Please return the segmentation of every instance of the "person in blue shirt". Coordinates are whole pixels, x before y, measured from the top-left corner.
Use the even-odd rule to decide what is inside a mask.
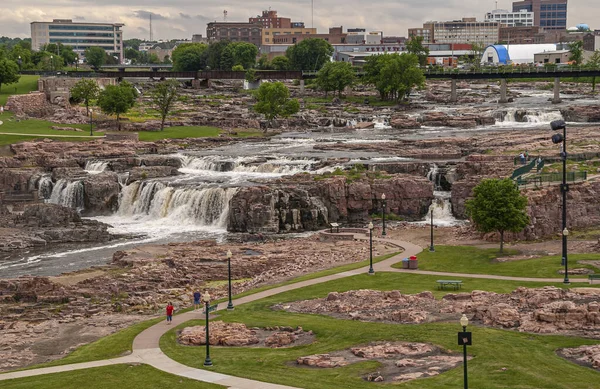
[[[194,310],[199,310],[200,308],[201,293],[200,292],[196,290],[193,294],[194,302]]]

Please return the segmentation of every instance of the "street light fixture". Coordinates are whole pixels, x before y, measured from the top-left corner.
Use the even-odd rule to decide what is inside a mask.
[[[566,171],[567,152],[566,149],[566,123],[562,120],[551,121],[551,129],[554,131],[564,130],[562,134],[558,133],[553,135],[551,139],[554,144],[562,143],[562,149],[560,154],[563,166],[561,190],[562,196],[562,264],[564,267],[564,284],[570,284],[568,276],[568,270],[567,241],[568,234],[567,225],[567,193],[569,190],[569,186],[566,181],[567,176]]]
[[[19,54],[18,58],[19,70],[20,72],[22,69],[22,58]]]
[[[381,195],[382,205],[382,236],[388,235],[386,233],[386,232],[385,211],[386,213],[386,198],[385,194],[383,194]]]
[[[90,137],[93,136],[93,110],[91,109],[89,109],[90,117]]]
[[[206,321],[205,325],[206,345],[206,357],[204,362],[204,366],[208,367],[213,365],[210,356],[210,348],[209,339],[210,341],[209,332],[209,312],[210,296],[207,290],[203,295],[202,299],[205,304],[205,313]]]
[[[229,300],[227,308],[229,310],[233,310],[234,306],[232,302],[232,290],[231,269],[231,261],[232,253],[229,249],[227,252],[228,266],[228,276],[229,296]]]
[[[76,72],[78,72],[78,66],[79,58],[77,55],[75,58]]]
[[[464,313],[460,320],[460,324],[463,328],[463,331],[458,333],[458,346],[463,345],[463,354],[464,376],[464,389],[468,389],[468,384],[467,361],[467,345],[472,345],[472,333],[466,331],[467,326],[469,322],[467,317]]]
[[[433,224],[433,223],[433,206],[430,212],[430,246],[429,250],[430,252],[434,252],[435,251],[434,244]]]
[[[54,68],[53,55],[51,55],[51,70],[54,71]]]
[[[373,263],[372,246],[372,235],[373,229],[374,227],[372,222],[370,222],[368,226],[369,230],[369,239],[370,247],[369,245],[370,257],[370,267],[368,273],[370,275],[374,275]]]

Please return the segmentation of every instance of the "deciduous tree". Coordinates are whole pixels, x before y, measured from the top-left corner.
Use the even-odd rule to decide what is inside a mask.
[[[89,79],[82,79],[76,83],[70,91],[72,99],[76,102],[83,102],[86,108],[86,112],[89,116],[89,106],[90,100],[98,98],[100,90],[96,81]]]
[[[320,89],[325,91],[327,96],[329,91],[337,91],[339,98],[345,88],[353,84],[356,78],[354,70],[350,64],[346,62],[329,62],[324,65],[318,73],[316,81],[317,85]]]
[[[19,67],[14,61],[6,59],[0,59],[0,92],[3,84],[10,84],[18,82],[20,78],[19,73]]]
[[[521,194],[518,188],[512,180],[508,179],[483,179],[473,190],[473,198],[466,201],[466,212],[473,222],[477,230],[484,233],[497,232],[500,234],[500,252],[503,252],[504,238],[505,231],[516,232],[520,232],[529,224],[529,218],[526,212],[527,198]]]
[[[574,42],[573,42],[568,45],[570,53],[569,60],[573,65],[580,66],[583,62],[583,41],[576,41]]]
[[[278,117],[286,117],[296,113],[299,111],[299,104],[298,100],[289,98],[289,89],[281,82],[275,82],[273,83],[265,83],[261,84],[255,95],[257,102],[254,107],[255,112],[263,114],[270,124],[275,119]]]
[[[198,71],[204,68],[206,64],[205,56],[203,54],[208,48],[207,44],[197,43],[185,43],[178,46],[172,53],[173,69],[176,71]]]
[[[137,93],[133,86],[127,82],[123,82],[119,85],[110,85],[105,88],[105,90],[100,93],[98,100],[98,106],[101,108],[103,112],[109,115],[116,115],[118,130],[121,131],[120,120],[120,115],[127,112],[127,111],[134,106],[137,97]]]
[[[94,68],[94,69],[98,69],[106,63],[106,53],[104,49],[100,47],[94,46],[96,47],[90,47],[85,50],[84,55],[86,59],[87,64]]]
[[[412,36],[406,44],[406,50],[409,54],[413,54],[417,56],[419,61],[420,66],[425,66],[427,63],[427,59],[429,55],[429,48],[423,46],[423,36]]]
[[[424,87],[425,78],[422,70],[420,69],[417,56],[413,54],[404,53],[400,55],[396,54],[386,54],[368,57],[367,62],[364,67],[365,75],[362,81],[373,86],[379,91],[381,100],[387,100],[402,101],[406,100],[413,89]]]
[[[157,84],[151,93],[151,104],[158,110],[161,117],[161,132],[164,128],[164,123],[166,118],[172,110],[174,105],[177,100],[178,92],[178,83],[174,80],[164,81]]]
[[[310,38],[301,41],[301,42],[289,47],[286,51],[286,57],[288,57],[290,61],[290,68],[296,70],[317,71],[321,69],[325,63],[329,62],[334,51],[333,46],[323,39],[317,38]]]

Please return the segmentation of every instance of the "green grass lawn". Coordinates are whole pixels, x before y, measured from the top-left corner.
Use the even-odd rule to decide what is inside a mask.
[[[8,96],[16,94],[25,94],[38,89],[38,82],[39,76],[33,75],[22,75],[17,83],[7,85],[3,84],[0,91],[0,105],[5,106]]]
[[[370,372],[377,371],[378,363],[373,361],[360,363],[334,369],[297,368],[294,361],[301,356],[340,350],[374,341],[404,341],[432,343],[460,356],[461,349],[456,343],[456,333],[461,330],[456,317],[456,323],[434,323],[415,325],[372,323],[337,319],[320,315],[296,314],[270,310],[273,304],[326,296],[331,291],[344,291],[356,289],[400,289],[404,294],[432,290],[438,297],[448,292],[436,291],[436,277],[412,274],[379,273],[373,276],[359,275],[284,293],[252,303],[238,306],[233,312],[219,312],[219,320],[244,323],[249,326],[261,327],[279,325],[300,326],[315,333],[318,339],[313,344],[283,349],[212,347],[211,354],[214,371],[265,381],[311,389],[355,388],[376,387],[381,384],[364,382],[361,377]],[[529,334],[470,325],[469,330],[473,332],[473,346],[469,346],[469,352],[474,358],[469,364],[469,377],[472,388],[499,389],[590,389],[600,381],[600,373],[566,361],[556,355],[555,349],[597,343],[599,341],[572,337]],[[179,346],[175,340],[175,331],[171,330],[161,338],[161,347],[171,358],[193,367],[202,368],[205,352],[204,347]],[[398,386],[404,388],[433,389],[462,387],[462,368],[459,367],[435,377],[413,381]],[[493,290],[501,292],[509,291],[519,286],[539,287],[545,283],[501,282],[490,280],[464,279],[466,292],[473,289]],[[203,320],[195,320],[178,327],[203,324]]]
[[[22,120],[17,121],[12,113],[5,112],[0,118],[3,123],[0,127],[0,132],[6,133],[25,134],[40,134],[40,137],[17,135],[0,135],[0,145],[6,145],[16,143],[23,141],[29,141],[40,138],[51,138],[55,135],[89,136],[89,126],[85,125],[58,124],[47,121],[35,119]],[[50,128],[53,126],[70,127],[82,129],[84,131],[70,131],[54,130]],[[55,137],[54,140],[59,141],[82,141],[89,140],[89,138],[67,138]],[[94,132],[94,135],[101,135],[99,134]]]
[[[560,255],[548,256],[531,259],[502,262],[496,262],[495,259],[499,257],[498,249],[484,249],[466,246],[435,246],[435,252],[423,251],[419,256],[419,270],[425,270],[461,273],[484,274],[521,277],[550,278],[559,278],[563,276],[557,272],[562,268]],[[569,254],[569,268],[587,268],[597,271],[599,270],[590,265],[575,264],[577,260],[592,259],[600,260],[600,254]],[[505,255],[518,254],[515,250],[505,250]],[[402,264],[397,264],[393,267],[400,268]]]
[[[72,371],[3,381],[0,381],[0,386],[4,389],[65,389],[69,388],[102,389],[118,389],[129,388],[158,389],[172,388],[191,389],[223,389],[223,386],[201,382],[186,378],[172,375],[153,368],[147,365],[132,365],[121,364],[117,365]]]
[[[122,356],[131,351],[134,338],[140,333],[151,326],[165,319],[161,317],[139,323],[91,343],[78,348],[64,358],[45,363],[27,367],[26,369],[32,369],[53,366],[107,359]],[[362,261],[345,265],[298,277],[291,280],[273,285],[269,285],[251,290],[234,296],[234,299],[255,293],[285,285],[321,277],[328,275],[360,268],[368,265],[369,260]],[[395,253],[382,256],[375,257],[372,262],[376,263],[395,255]],[[179,313],[183,313],[192,309],[193,307],[181,310]],[[226,301],[226,299],[222,299],[215,302],[221,302]]]

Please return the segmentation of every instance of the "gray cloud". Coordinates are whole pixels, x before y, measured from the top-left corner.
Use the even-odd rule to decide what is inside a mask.
[[[136,17],[142,19],[149,20],[149,19],[151,15],[153,20],[164,20],[168,19],[168,18],[160,14],[143,10],[136,10],[138,11],[134,11],[135,18]]]
[[[228,10],[228,21],[246,21],[270,6],[282,16],[291,18],[295,21],[304,21],[307,26],[311,26],[310,0],[271,0],[267,3],[262,0],[230,0],[226,2],[216,2],[204,0],[107,0],[58,0],[59,8],[56,0],[0,0],[0,35],[26,37],[30,36],[30,22],[51,20],[55,18],[77,18],[83,6],[88,14],[85,20],[92,22],[117,22],[125,24],[124,33],[126,39],[135,37],[148,38],[148,17],[152,13],[154,37],[161,39],[190,38],[192,34],[206,34],[206,22],[223,20],[223,10]],[[451,20],[463,17],[476,17],[480,19],[494,7],[494,3],[477,0],[380,0],[375,3],[366,3],[362,0],[314,0],[314,27],[325,33],[330,26],[362,27],[368,30],[383,30],[386,35],[406,35],[408,28],[421,26],[423,22],[430,20]],[[600,29],[597,15],[600,15],[600,2],[584,0],[569,0],[569,26],[587,22],[590,27]],[[500,0],[498,8],[511,9],[512,0]]]

